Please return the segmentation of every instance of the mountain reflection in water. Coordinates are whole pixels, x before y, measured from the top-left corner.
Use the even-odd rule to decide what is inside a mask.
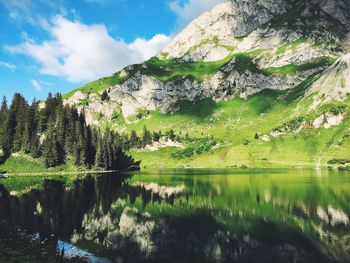
[[[310,170],[161,170],[148,173],[93,175],[88,175],[76,180],[72,185],[66,186],[63,182],[54,180],[45,180],[42,189],[34,189],[21,194],[10,195],[5,188],[0,186],[0,217],[13,225],[22,227],[33,233],[39,232],[44,236],[54,236],[57,240],[64,240],[101,258],[106,257],[112,262],[270,262],[350,262],[350,234],[349,230],[350,200],[350,174],[325,171],[320,175]]]

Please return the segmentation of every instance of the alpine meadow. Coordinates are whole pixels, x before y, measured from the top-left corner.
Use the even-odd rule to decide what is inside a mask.
[[[0,0],[0,18],[7,33],[0,34],[0,73],[5,72],[0,84],[9,83],[10,90],[4,90],[0,111],[0,263],[73,262],[109,263],[120,262],[202,262],[206,263],[251,262],[345,263],[350,261],[350,0],[179,0],[95,1],[79,0],[73,3],[66,1]],[[29,79],[35,92],[22,91],[17,88],[22,78]],[[19,36],[23,43],[13,46]]]

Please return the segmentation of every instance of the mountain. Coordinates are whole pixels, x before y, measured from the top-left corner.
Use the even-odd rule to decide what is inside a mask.
[[[144,124],[151,129],[174,129],[178,134],[187,133],[196,138],[209,136],[217,138],[220,143],[207,152],[193,155],[184,160],[175,160],[169,157],[175,149],[162,149],[151,153],[135,151],[135,156],[146,159],[145,164],[153,166],[172,166],[182,164],[193,166],[273,165],[290,164],[298,165],[319,163],[324,164],[333,159],[346,158],[350,153],[346,146],[350,126],[348,122],[348,96],[350,89],[349,75],[350,41],[350,0],[344,0],[273,0],[232,0],[221,4],[197,18],[175,37],[171,43],[156,56],[141,64],[131,65],[111,76],[95,81],[65,95],[66,103],[78,105],[86,114],[90,124],[117,129],[122,132],[132,130],[141,131]],[[196,147],[185,141],[182,146],[186,149]],[[166,161],[159,163],[161,155]],[[212,164],[206,163],[209,155]]]

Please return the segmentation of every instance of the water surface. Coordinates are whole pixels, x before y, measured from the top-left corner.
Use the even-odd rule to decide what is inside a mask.
[[[23,193],[8,193],[5,188],[0,190],[0,208],[3,212],[1,216],[13,224],[20,225],[33,232],[39,232],[44,236],[54,235],[57,240],[62,240],[73,245],[77,250],[88,251],[95,261],[109,259],[110,262],[274,262],[350,262],[350,204],[350,174],[331,171],[267,169],[245,169],[243,170],[157,170],[127,174],[87,175],[69,184],[62,180],[44,180],[42,186]]]

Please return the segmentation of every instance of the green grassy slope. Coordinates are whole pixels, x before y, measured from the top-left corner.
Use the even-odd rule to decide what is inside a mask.
[[[231,49],[231,54],[221,60],[213,62],[187,62],[178,60],[162,59],[154,57],[141,64],[137,64],[130,66],[124,73],[127,75],[124,75],[119,72],[112,75],[87,84],[68,93],[63,96],[65,99],[69,99],[75,92],[80,91],[86,94],[93,93],[100,93],[109,87],[125,82],[129,77],[133,76],[138,72],[144,75],[151,76],[163,82],[176,81],[180,82],[186,79],[196,80],[201,82],[206,78],[216,73],[229,63],[234,61],[235,70],[241,74],[248,70],[252,72],[267,75],[291,75],[308,70],[328,66],[335,62],[336,58],[327,56],[312,60],[300,65],[292,64],[281,67],[259,68],[253,60],[260,57],[268,57],[274,54],[278,55],[289,50],[293,50],[303,43],[308,43],[308,39],[302,38],[294,42],[285,45],[275,51],[271,49],[258,49],[246,52],[235,52]]]
[[[193,104],[184,104],[179,112],[171,115],[165,115],[158,112],[152,112],[147,119],[142,119],[137,123],[124,127],[129,131],[133,129],[140,132],[144,125],[153,130],[159,130],[174,129],[177,134],[188,132],[191,136],[200,138],[213,136],[223,142],[217,148],[189,158],[179,160],[172,157],[172,153],[178,150],[173,148],[168,148],[152,152],[146,152],[130,151],[134,158],[142,160],[143,167],[177,167],[181,166],[202,167],[261,166],[269,167],[298,166],[316,166],[319,160],[323,166],[331,159],[339,158],[349,159],[350,153],[350,140],[348,136],[350,123],[347,112],[345,119],[341,125],[328,129],[315,129],[309,126],[298,132],[289,131],[277,138],[270,136],[270,142],[255,138],[256,133],[268,134],[273,129],[281,126],[300,117],[311,122],[322,113],[330,110],[340,105],[335,105],[322,108],[316,112],[306,113],[308,101],[297,102],[299,101],[289,102],[285,97],[297,95],[292,93],[265,91],[246,100],[238,98],[228,101],[216,103],[210,100],[206,100]]]
[[[276,91],[266,90],[247,99],[236,98],[227,101],[215,102],[209,99],[194,103],[188,102],[183,102],[179,111],[173,114],[163,114],[159,112],[140,111],[139,115],[125,120],[117,107],[115,116],[110,120],[100,118],[100,129],[110,128],[129,132],[134,129],[140,136],[145,125],[150,130],[160,130],[164,131],[172,129],[182,138],[188,133],[192,138],[214,138],[220,143],[208,150],[203,151],[199,154],[192,154],[186,158],[174,158],[180,151],[176,148],[164,148],[154,152],[133,150],[129,152],[134,158],[142,160],[142,167],[216,167],[249,166],[279,167],[284,166],[310,166],[315,167],[318,162],[325,166],[330,159],[350,159],[350,154],[348,130],[350,126],[348,101],[324,106],[315,112],[307,112],[312,99],[301,99],[309,86],[319,78],[318,72],[335,62],[336,58],[331,56],[320,57],[301,64],[291,64],[280,67],[260,68],[257,64],[258,58],[267,58],[295,50],[301,45],[306,44],[314,48],[320,48],[317,44],[304,37],[275,49],[260,49],[238,53],[232,48],[231,54],[221,61],[211,62],[190,62],[153,58],[141,64],[131,66],[126,70],[129,77],[138,72],[144,75],[152,76],[163,82],[174,81],[184,81],[184,79],[194,79],[200,82],[207,77],[216,73],[229,63],[233,63],[236,71],[241,74],[247,71],[265,75],[293,75],[312,69],[316,72],[307,78],[298,86],[290,91]],[[328,129],[314,129],[311,124],[313,120],[325,112],[335,109],[343,105],[345,118],[341,125]],[[85,93],[100,93],[108,86],[121,83],[127,79],[118,74],[89,84],[79,89]],[[300,119],[307,123],[306,127],[299,132],[288,131],[277,137],[270,136],[266,139],[254,139],[257,132],[268,136],[270,131],[279,127],[297,125]],[[198,146],[186,140],[182,142],[186,151]],[[276,25],[286,21],[281,17],[274,21]],[[65,95],[66,99],[72,95],[74,91]],[[298,12],[289,13],[292,18]],[[303,7],[297,4],[295,10]]]
[[[64,94],[63,98],[65,99],[69,99],[75,92],[80,91],[84,93],[97,93],[101,92],[111,86],[115,85],[120,84],[125,81],[125,78],[121,77],[119,73],[117,73],[109,77],[102,78],[93,82],[87,84],[83,86],[71,91],[71,92]]]

